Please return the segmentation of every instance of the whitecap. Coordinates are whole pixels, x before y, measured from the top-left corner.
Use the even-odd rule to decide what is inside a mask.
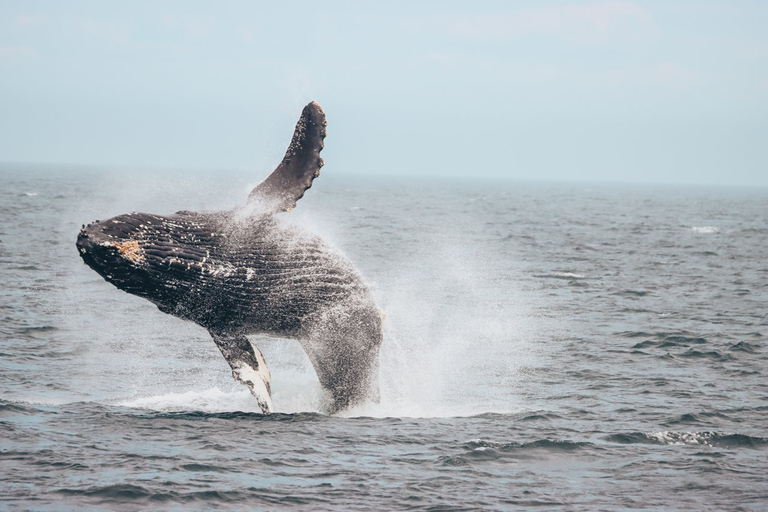
[[[585,275],[569,272],[554,272],[550,273],[540,274],[536,274],[533,276],[539,278],[562,279],[577,279],[586,279]]]
[[[703,234],[710,234],[719,232],[721,230],[717,227],[711,226],[703,226],[699,227],[695,226],[692,226],[691,228],[693,232]]]
[[[585,276],[580,274],[568,272],[554,272],[556,273],[552,273],[553,277],[567,278],[578,279],[584,279],[587,277]]]
[[[711,441],[714,436],[713,432],[676,432],[665,431],[661,432],[645,434],[650,438],[662,444],[673,445],[711,445]]]

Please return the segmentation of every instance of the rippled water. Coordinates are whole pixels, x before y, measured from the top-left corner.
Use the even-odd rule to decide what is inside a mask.
[[[146,301],[118,291],[81,263],[73,242],[81,224],[134,210],[165,214],[181,209],[226,209],[242,201],[257,179],[235,174],[146,173],[68,169],[33,169],[5,166],[0,171],[0,509],[159,509],[219,507],[233,509],[372,509],[765,510],[768,506],[768,378],[768,190],[358,178],[325,172],[286,220],[308,226],[340,247],[366,276],[387,316],[382,354],[382,401],[333,418],[319,414],[320,386],[298,344],[290,340],[258,339],[272,370],[276,414],[262,417],[250,393],[232,380],[226,363],[203,329],[163,314]]]

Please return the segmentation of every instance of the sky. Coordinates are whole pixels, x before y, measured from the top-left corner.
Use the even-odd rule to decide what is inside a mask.
[[[4,0],[0,3],[0,162],[102,166],[106,168],[197,169],[269,172],[282,157],[303,104],[316,99],[328,117],[324,172],[492,178],[747,185],[768,187],[768,2],[740,0],[590,1],[400,1],[377,2],[135,1],[131,2]]]

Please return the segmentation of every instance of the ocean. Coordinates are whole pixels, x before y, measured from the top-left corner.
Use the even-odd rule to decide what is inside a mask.
[[[233,380],[228,366],[205,329],[161,313],[149,302],[116,289],[83,264],[74,245],[81,224],[132,211],[168,214],[178,210],[227,209],[243,202],[259,177],[242,173],[2,165],[0,177],[0,510],[433,510],[768,510],[768,188],[525,182],[494,180],[339,175],[328,166],[294,211],[279,215],[318,233],[347,255],[364,276],[386,316],[381,357],[381,400],[331,417],[320,413],[322,392],[308,359],[296,341],[255,337],[271,368],[275,414],[263,416],[248,390]]]

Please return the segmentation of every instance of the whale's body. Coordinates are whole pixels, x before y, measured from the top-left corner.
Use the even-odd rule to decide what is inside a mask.
[[[234,378],[248,386],[264,412],[272,411],[270,375],[261,352],[245,335],[262,334],[298,339],[312,362],[322,386],[331,394],[331,413],[377,396],[378,356],[381,339],[381,318],[370,292],[357,271],[346,258],[315,235],[275,219],[274,213],[290,210],[319,173],[322,162],[318,155],[325,135],[325,117],[318,104],[312,102],[304,109],[285,159],[272,174],[252,192],[247,205],[228,212],[181,212],[167,216],[139,213],[122,215],[83,227],[76,243],[85,263],[118,288],[154,302],[161,311],[197,323],[208,330],[232,369]]]

